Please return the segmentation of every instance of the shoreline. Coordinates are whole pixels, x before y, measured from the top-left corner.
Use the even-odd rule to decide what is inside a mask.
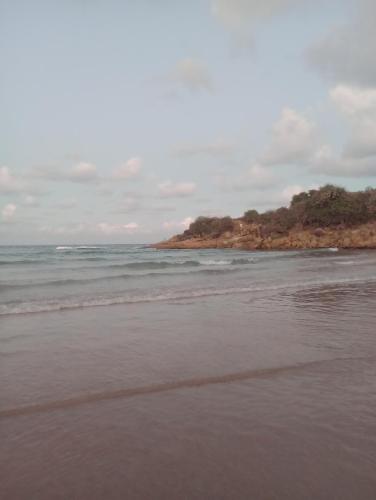
[[[237,220],[234,229],[216,237],[205,236],[201,237],[185,237],[185,235],[176,235],[167,240],[150,245],[150,247],[157,249],[231,249],[255,251],[278,250],[306,250],[332,248],[355,250],[376,250],[376,221],[352,227],[328,227],[324,229],[315,227],[304,229],[294,229],[284,234],[274,234],[263,238],[262,233],[263,229],[261,225],[239,223]]]

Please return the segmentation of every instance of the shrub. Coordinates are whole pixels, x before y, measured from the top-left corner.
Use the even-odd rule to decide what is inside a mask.
[[[343,188],[331,185],[326,185],[317,190],[311,190],[294,196],[290,205],[290,211],[294,213],[296,220],[306,226],[324,226],[344,224],[345,225],[352,225],[366,222],[372,218],[373,208],[376,199],[373,188],[367,191],[351,193],[347,191]]]
[[[214,217],[198,217],[189,227],[189,233],[196,236],[201,236],[199,237],[210,235],[215,236],[219,236],[225,232],[233,230],[234,224],[232,218],[227,216],[222,218]]]
[[[264,237],[268,236],[275,237],[286,233],[294,227],[302,229],[306,227],[316,229],[313,234],[320,237],[325,233],[324,228],[330,226],[344,227],[364,223],[376,219],[376,189],[372,188],[357,192],[349,192],[341,187],[328,184],[318,189],[313,189],[293,196],[289,208],[283,207],[276,210],[270,210],[260,214],[257,210],[249,210],[244,213],[242,221],[252,224],[258,224],[260,228],[260,234]],[[234,228],[234,221],[229,217],[198,217],[183,234],[182,238],[188,238],[194,236],[206,236],[217,237]]]
[[[260,220],[260,215],[257,210],[251,209],[253,210],[249,210],[244,213],[243,218],[244,221],[250,224],[254,223],[258,223]]]

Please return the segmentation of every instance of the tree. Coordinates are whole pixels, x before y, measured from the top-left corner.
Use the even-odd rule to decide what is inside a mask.
[[[243,220],[248,223],[252,224],[253,223],[258,223],[260,220],[260,216],[257,210],[253,209],[246,211],[243,216]]]

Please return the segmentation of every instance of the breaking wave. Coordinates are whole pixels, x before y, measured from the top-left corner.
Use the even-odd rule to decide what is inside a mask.
[[[58,246],[54,249],[58,251],[71,250],[100,250],[105,249],[105,247],[93,246],[89,246],[84,245],[80,246]]]
[[[118,280],[136,279],[145,277],[147,278],[169,276],[179,276],[193,274],[206,274],[210,275],[215,274],[222,274],[236,272],[240,270],[239,268],[230,268],[225,269],[203,269],[195,271],[189,271],[173,273],[153,272],[138,274],[126,274],[110,275],[88,278],[72,278],[57,280],[44,281],[40,282],[18,283],[0,284],[0,292],[13,289],[37,288],[56,287],[74,285],[88,285],[98,282],[105,282]]]
[[[129,295],[109,296],[107,297],[99,296],[87,298],[65,298],[35,302],[30,301],[20,303],[19,301],[0,305],[0,316],[6,316],[22,314],[42,313],[49,312],[107,306],[170,301],[175,301],[200,298],[209,297],[262,292],[279,292],[285,290],[303,290],[308,288],[312,291],[319,289],[324,285],[339,286],[364,283],[375,285],[376,279],[343,279],[339,280],[313,281],[309,283],[294,283],[273,285],[238,287],[232,287],[220,289],[214,288],[183,290],[177,290],[152,294],[148,294],[135,296]]]

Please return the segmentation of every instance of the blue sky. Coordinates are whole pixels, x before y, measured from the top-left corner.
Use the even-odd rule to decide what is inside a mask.
[[[85,0],[41,1],[0,0],[0,56],[2,72],[0,84],[0,244],[29,243],[152,242],[181,231],[198,215],[240,215],[249,208],[264,210],[287,204],[293,193],[329,182],[357,190],[376,183],[376,72],[373,55],[376,49],[376,4],[371,0],[193,0],[189,2],[166,0]]]

